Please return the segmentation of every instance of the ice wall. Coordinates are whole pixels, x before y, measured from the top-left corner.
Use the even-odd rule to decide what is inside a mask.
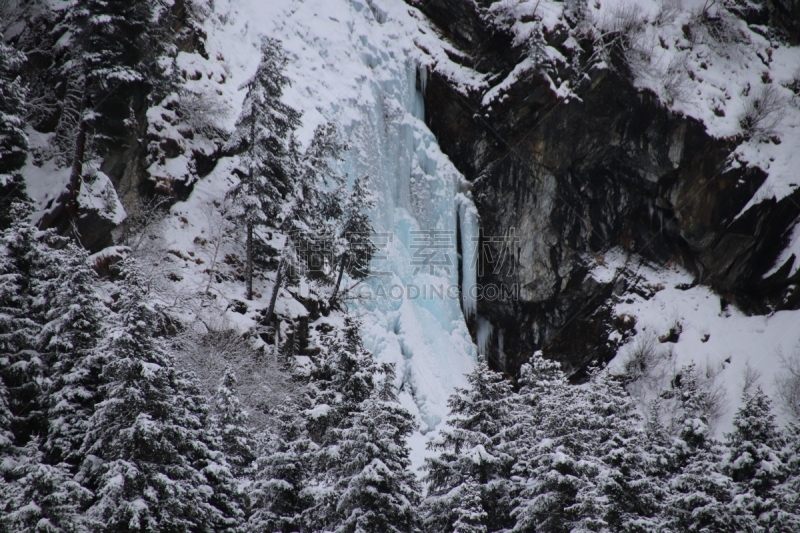
[[[369,282],[369,289],[362,292],[365,297],[356,307],[363,316],[366,344],[379,358],[395,362],[400,370],[403,390],[411,396],[427,429],[436,426],[446,415],[446,401],[454,386],[464,384],[463,374],[471,369],[476,354],[463,318],[458,289],[457,190],[461,177],[442,153],[423,121],[423,104],[418,82],[418,68],[412,59],[396,62],[387,61],[384,66],[393,74],[392,78],[368,84],[373,102],[361,108],[361,118],[347,126],[353,147],[346,164],[351,175],[370,175],[380,202],[373,215],[376,230],[385,235],[381,243],[386,246],[372,268],[385,274]],[[373,65],[381,64],[380,51],[368,58]]]
[[[287,73],[294,82],[285,99],[304,113],[299,139],[306,143],[317,125],[326,120],[338,124],[350,144],[343,167],[352,178],[369,174],[378,205],[371,214],[382,248],[372,270],[383,273],[359,288],[363,299],[351,303],[352,310],[362,318],[365,344],[380,360],[396,362],[402,401],[419,415],[423,434],[438,425],[447,415],[446,401],[454,387],[466,385],[465,375],[475,364],[476,352],[465,323],[459,289],[459,264],[468,263],[472,253],[458,254],[458,223],[462,220],[461,246],[473,246],[478,216],[464,188],[464,180],[438,146],[424,122],[423,92],[429,75],[415,41],[420,32],[407,4],[399,0],[239,0],[217,1],[214,7],[219,26],[208,53],[223,55],[233,81],[243,80],[256,68],[258,40],[265,34],[280,38],[291,57]],[[465,282],[474,284],[474,269],[465,268]],[[466,296],[462,303],[467,312],[474,312],[474,303]],[[241,102],[241,92],[231,92],[230,101]]]

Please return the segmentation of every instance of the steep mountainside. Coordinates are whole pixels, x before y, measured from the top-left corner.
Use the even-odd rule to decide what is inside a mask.
[[[436,533],[800,531],[800,4],[795,0],[0,0],[0,532],[287,532]]]

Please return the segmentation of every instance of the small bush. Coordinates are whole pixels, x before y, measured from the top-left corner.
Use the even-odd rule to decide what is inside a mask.
[[[180,95],[177,113],[181,120],[194,132],[212,138],[220,134],[222,129],[222,122],[230,115],[230,109],[218,98],[210,94],[185,91]]]
[[[639,4],[632,2],[625,2],[613,6],[602,20],[597,21],[596,25],[601,31],[601,36],[598,42],[598,48],[604,61],[610,65],[614,64],[613,56],[621,57],[630,75],[635,79],[646,73],[649,69],[652,55],[652,47],[647,44],[645,37],[646,16]]]
[[[654,334],[646,332],[637,337],[627,353],[623,369],[623,379],[630,394],[640,401],[644,401],[649,392],[658,390],[670,379],[674,371],[674,354],[672,349],[661,345]]]
[[[792,355],[788,357],[780,356],[782,362],[783,372],[777,374],[776,379],[776,386],[777,396],[781,406],[782,411],[796,422],[800,422],[800,350],[796,350]]]
[[[662,0],[660,4],[659,9],[654,18],[653,23],[658,26],[665,26],[671,24],[682,10],[682,5],[681,0]]]
[[[670,103],[678,101],[686,101],[689,94],[687,54],[680,53],[673,57],[665,70],[660,77],[665,99]]]
[[[727,55],[734,51],[736,45],[745,43],[747,38],[740,26],[740,20],[725,9],[717,6],[715,2],[707,2],[701,10],[694,13],[688,27],[687,37],[694,45],[705,44],[721,55]]]
[[[746,97],[740,123],[743,132],[748,138],[764,139],[774,135],[776,129],[782,118],[782,112],[786,104],[780,89],[771,84],[762,86],[758,91],[752,92]]]

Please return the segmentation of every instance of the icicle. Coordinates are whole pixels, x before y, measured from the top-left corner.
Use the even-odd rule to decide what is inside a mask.
[[[472,201],[466,195],[461,194],[457,196],[459,229],[461,234],[461,245],[462,255],[461,262],[462,284],[461,288],[462,300],[462,311],[467,319],[476,314],[477,304],[477,263],[479,248],[479,225],[477,211]]]
[[[501,369],[505,370],[506,366],[506,355],[504,351],[504,330],[500,329],[497,336],[498,338],[498,352],[499,362]]]
[[[493,325],[485,318],[479,315],[477,318],[477,327],[476,336],[478,351],[478,355],[487,355],[489,350],[489,345],[491,341],[493,333]]]
[[[428,79],[428,70],[426,65],[420,64],[418,67],[417,72],[419,83],[419,87],[422,94],[424,96],[426,92],[427,83]]]

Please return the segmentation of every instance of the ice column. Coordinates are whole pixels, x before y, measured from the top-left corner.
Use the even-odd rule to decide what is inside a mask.
[[[477,262],[479,258],[479,229],[478,214],[473,202],[463,194],[459,194],[456,198],[458,209],[459,228],[461,236],[461,247],[462,253],[461,260],[462,282],[461,293],[463,314],[468,319],[475,315],[477,307]]]

